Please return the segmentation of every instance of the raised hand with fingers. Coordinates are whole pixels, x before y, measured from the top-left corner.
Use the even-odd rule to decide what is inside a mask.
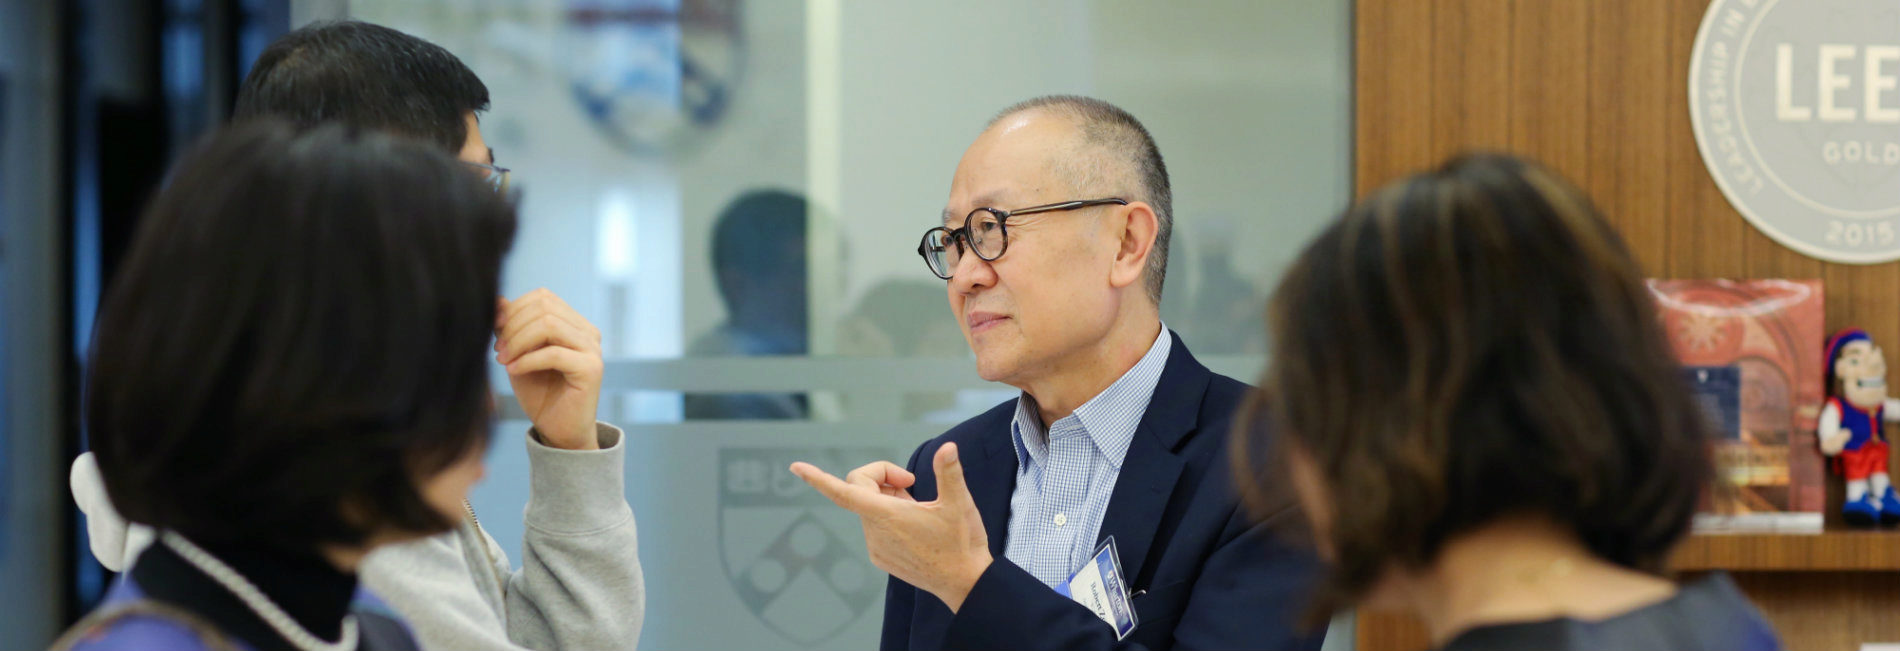
[[[881,494],[906,501],[916,502],[907,490],[914,485],[916,480],[915,475],[902,467],[887,461],[878,461],[858,468],[847,474],[844,481],[848,484],[876,488]]]
[[[571,450],[599,449],[596,420],[603,370],[601,332],[555,294],[545,289],[538,289],[512,301],[500,299],[497,320],[497,361],[506,367],[516,397],[547,446]]]
[[[984,524],[967,487],[955,443],[945,443],[932,458],[939,486],[938,500],[919,503],[907,491],[915,483],[915,475],[890,462],[877,462],[858,468],[842,480],[805,462],[791,464],[791,471],[841,507],[860,515],[871,563],[901,580],[939,597],[954,613],[993,561]]]

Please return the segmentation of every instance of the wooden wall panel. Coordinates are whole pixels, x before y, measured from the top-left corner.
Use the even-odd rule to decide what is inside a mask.
[[[1778,245],[1745,221],[1728,203],[1710,177],[1695,146],[1688,111],[1687,75],[1691,49],[1708,0],[1358,0],[1355,19],[1355,190],[1360,195],[1408,173],[1426,169],[1455,153],[1475,149],[1503,150],[1537,159],[1584,188],[1620,231],[1647,272],[1659,277],[1752,277],[1821,278],[1826,282],[1827,329],[1862,326],[1889,349],[1900,348],[1900,263],[1864,266],[1823,263]],[[1797,648],[1852,648],[1848,640],[1900,641],[1900,617],[1874,617],[1875,610],[1900,611],[1899,573],[1748,572],[1737,577]],[[1359,647],[1368,651],[1423,647],[1422,630],[1413,623],[1382,616],[1363,616]]]
[[[1624,235],[1650,273],[1670,277],[1818,277],[1827,280],[1829,329],[1851,324],[1866,327],[1880,341],[1900,341],[1900,264],[1838,265],[1810,259],[1772,241],[1741,218],[1716,188],[1697,152],[1689,124],[1686,74],[1692,45],[1706,0],[1359,0],[1356,15],[1355,189],[1359,194],[1465,150],[1494,149],[1527,155],[1553,168],[1585,189]]]
[[[1891,642],[1900,640],[1900,618],[1893,615],[1894,604],[1900,604],[1900,572],[1758,572],[1734,574],[1737,584],[1770,619],[1790,649],[1825,649],[1852,650],[1869,641]]]
[[[1434,154],[1431,141],[1412,135],[1431,132],[1431,95],[1433,84],[1427,72],[1434,47],[1431,38],[1415,37],[1382,44],[1381,57],[1411,62],[1402,68],[1362,64],[1363,53],[1356,54],[1355,77],[1355,97],[1356,187],[1364,187],[1369,177],[1376,185],[1392,178],[1397,174],[1382,167],[1368,169],[1367,159],[1402,161],[1428,161]],[[1430,2],[1387,2],[1378,11],[1367,12],[1362,2],[1355,20],[1355,43],[1365,43],[1379,35],[1406,32],[1406,26],[1430,25],[1432,15]]]

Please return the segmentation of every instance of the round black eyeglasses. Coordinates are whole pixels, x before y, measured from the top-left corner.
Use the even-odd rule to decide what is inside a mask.
[[[946,280],[951,278],[967,248],[983,261],[992,262],[1001,257],[1007,249],[1008,241],[1007,220],[1012,217],[1047,212],[1066,211],[1101,205],[1127,205],[1128,201],[1118,198],[1075,200],[1036,206],[1015,210],[1003,210],[985,207],[973,209],[967,216],[962,228],[935,227],[926,231],[917,251],[935,275]]]

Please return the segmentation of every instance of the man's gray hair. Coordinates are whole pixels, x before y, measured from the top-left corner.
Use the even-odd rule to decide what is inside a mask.
[[[988,123],[991,128],[1006,118],[1031,110],[1048,111],[1073,120],[1080,135],[1077,150],[1058,157],[1058,173],[1066,177],[1077,191],[1112,191],[1129,193],[1121,198],[1149,203],[1158,219],[1157,233],[1145,275],[1146,291],[1158,308],[1162,295],[1172,226],[1171,189],[1164,161],[1149,131],[1127,111],[1100,99],[1070,95],[1050,95],[1029,99],[1006,108]],[[1093,199],[1105,197],[1078,196],[1073,199]]]

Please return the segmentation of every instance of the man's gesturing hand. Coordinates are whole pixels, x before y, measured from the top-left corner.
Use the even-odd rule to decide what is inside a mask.
[[[791,471],[841,507],[860,515],[871,563],[895,577],[940,598],[955,613],[992,560],[985,527],[967,487],[955,443],[945,443],[937,452],[933,461],[939,488],[937,501],[918,502],[907,492],[917,478],[911,473],[889,462],[877,462],[853,470],[844,481],[805,462],[791,464]]]

